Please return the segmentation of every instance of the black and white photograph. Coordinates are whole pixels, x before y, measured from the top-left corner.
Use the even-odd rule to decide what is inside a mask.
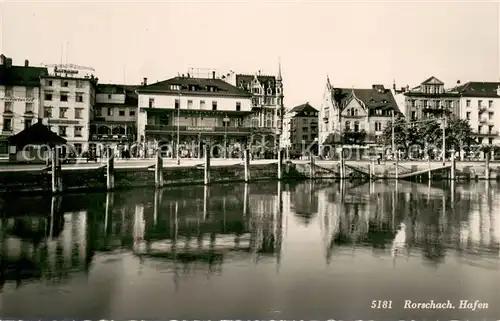
[[[322,321],[377,320],[500,320],[500,82],[500,1],[392,1],[290,0],[24,1],[0,0],[0,320],[102,320]]]

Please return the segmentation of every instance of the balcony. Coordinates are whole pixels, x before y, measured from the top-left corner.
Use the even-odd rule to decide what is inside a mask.
[[[115,135],[111,134],[92,134],[91,137],[92,141],[105,141],[118,142],[135,141],[136,138],[135,135],[125,135],[119,134]]]
[[[146,133],[152,134],[153,133],[174,133],[178,130],[184,134],[188,133],[195,134],[205,133],[222,134],[250,134],[254,129],[250,127],[241,127],[207,126],[183,126],[161,125],[146,125]]]

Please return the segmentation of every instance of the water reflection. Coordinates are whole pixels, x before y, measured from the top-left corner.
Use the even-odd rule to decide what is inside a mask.
[[[101,256],[131,257],[135,265],[128,261],[126,268],[144,278],[154,270],[169,273],[176,294],[184,287],[197,288],[204,284],[192,285],[196,275],[219,276],[240,273],[235,266],[271,266],[282,275],[284,268],[297,268],[305,275],[324,276],[324,282],[329,282],[325,272],[318,272],[312,253],[321,250],[321,264],[335,265],[371,253],[372,259],[364,258],[366,267],[387,257],[393,259],[392,269],[408,267],[406,262],[424,263],[436,270],[451,260],[476,269],[498,271],[500,232],[500,214],[493,209],[500,205],[500,190],[496,182],[479,182],[468,185],[456,182],[440,186],[412,183],[375,182],[359,185],[315,181],[298,184],[286,183],[245,184],[170,188],[161,191],[137,190],[131,192],[49,197],[26,197],[13,202],[6,197],[1,202],[1,223],[0,282],[3,293],[15,293],[22,288],[36,296],[27,285],[34,283],[49,287],[57,287],[75,278],[93,273],[103,266]],[[395,243],[404,250],[390,253]],[[396,236],[404,225],[404,237]],[[317,243],[309,231],[319,237]],[[286,285],[295,282],[287,278]],[[105,288],[111,293],[113,285]],[[257,282],[255,274],[250,282]]]

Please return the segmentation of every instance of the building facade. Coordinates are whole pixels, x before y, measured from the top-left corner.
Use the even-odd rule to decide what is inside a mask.
[[[88,149],[88,143],[90,139],[90,123],[93,119],[94,114],[95,96],[98,79],[91,74],[80,74],[81,70],[94,69],[70,65],[55,65],[53,70],[49,70],[48,75],[43,76],[41,80],[42,100],[41,106],[44,122],[50,126],[51,130],[67,140],[68,144],[74,148],[77,154],[79,154]]]
[[[404,113],[408,121],[416,121],[428,118],[439,118],[452,115],[458,115],[459,111],[459,96],[456,90],[446,90],[442,81],[432,76],[427,79],[418,86],[404,93],[405,97],[405,111]]]
[[[167,156],[176,156],[178,149],[180,157],[201,157],[204,145],[214,146],[213,153],[217,156],[234,157],[236,152],[242,150],[247,143],[251,133],[249,118],[252,111],[251,102],[252,95],[216,77],[214,72],[211,78],[196,78],[189,75],[176,77],[149,85],[146,83],[137,89],[139,110],[138,119],[138,142],[143,146],[151,146],[143,149],[142,153],[151,154],[155,147],[161,145]]]
[[[333,145],[341,143],[344,145],[363,145],[367,147],[376,147],[381,145],[381,137],[386,126],[391,122],[393,113],[397,116],[400,112],[391,90],[387,89],[382,85],[373,85],[372,88],[363,89],[353,88],[334,88],[328,78],[325,92],[319,114],[319,139],[320,145]]]
[[[468,82],[453,89],[459,93],[459,110],[458,115],[460,118],[468,120],[479,144],[495,145],[500,143],[499,129],[500,129],[500,82]]]
[[[97,148],[97,146],[105,146],[110,147],[119,155],[121,151],[130,150],[130,146],[137,141],[138,94],[134,91],[140,86],[133,86],[114,84],[98,84],[96,91],[96,104],[94,108],[94,118],[90,126],[90,136],[91,146],[96,146],[96,150],[99,155],[101,148]]]
[[[317,149],[318,133],[318,119],[319,111],[307,103],[295,107],[285,113],[283,128],[283,132],[282,141],[285,148],[286,148],[290,155],[302,155],[305,150],[311,146],[312,152]]]
[[[284,104],[283,81],[281,71],[281,66],[279,66],[277,76],[263,75],[259,71],[253,75],[247,74],[237,74],[233,71],[220,77],[232,85],[251,94],[252,98],[251,102],[252,110],[250,117],[250,124],[253,129],[251,137],[252,146],[265,146],[270,150],[276,150],[280,144],[280,140],[282,128],[282,117],[285,113]]]
[[[40,78],[48,73],[46,68],[28,66],[30,61],[26,60],[23,66],[17,66],[12,64],[12,58],[5,57],[4,55],[0,55],[0,110],[2,113],[2,137],[0,147],[0,154],[7,154],[7,149],[5,139],[9,136],[16,134],[27,128],[38,121],[41,95],[40,94]]]

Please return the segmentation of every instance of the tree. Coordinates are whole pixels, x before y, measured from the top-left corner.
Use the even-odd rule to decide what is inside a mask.
[[[366,135],[366,130],[354,131],[347,129],[343,132],[342,137],[342,142],[343,144],[354,145],[363,145],[365,141]]]

